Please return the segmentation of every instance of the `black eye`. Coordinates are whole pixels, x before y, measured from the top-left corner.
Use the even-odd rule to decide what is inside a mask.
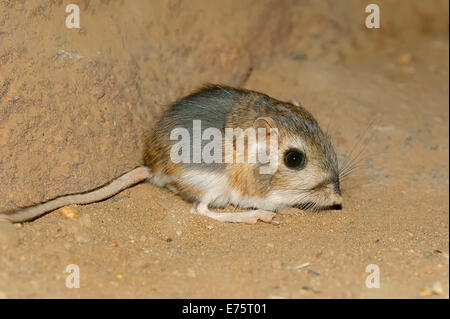
[[[304,166],[306,157],[304,153],[297,149],[291,149],[285,152],[284,161],[287,167],[292,168],[300,168]]]

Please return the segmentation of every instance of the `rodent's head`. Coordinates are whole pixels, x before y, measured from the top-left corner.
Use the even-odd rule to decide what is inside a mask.
[[[301,107],[296,107],[292,105],[292,109],[279,115],[274,116],[272,120],[266,120],[269,126],[275,126],[278,130],[278,170],[273,174],[270,184],[270,197],[276,201],[291,206],[295,206],[305,209],[339,208],[342,204],[339,170],[336,154],[328,136],[321,129],[311,114]]]

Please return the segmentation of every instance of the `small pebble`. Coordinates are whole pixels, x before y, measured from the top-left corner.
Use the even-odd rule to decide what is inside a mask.
[[[80,213],[71,207],[67,206],[65,206],[58,209],[58,213],[65,218],[70,219],[78,219],[81,215],[81,213]]]
[[[112,241],[114,242],[110,242],[109,245],[111,247],[118,247],[119,246],[117,242],[118,241]]]
[[[411,63],[412,59],[412,54],[410,53],[405,53],[397,57],[397,63],[401,65],[406,65],[410,63]]]
[[[433,284],[432,289],[435,293],[440,295],[441,293],[442,295],[443,291],[442,284],[438,281]]]
[[[310,262],[306,262],[306,263],[301,264],[297,266],[293,267],[293,269],[300,269],[310,266]]]
[[[431,288],[425,288],[421,289],[420,294],[422,297],[426,297],[434,295],[440,295],[443,293],[443,289],[441,284],[438,280],[438,282],[435,282]]]

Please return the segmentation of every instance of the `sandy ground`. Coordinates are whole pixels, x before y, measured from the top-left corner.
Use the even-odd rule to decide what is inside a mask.
[[[394,4],[383,4],[383,26],[377,33],[362,28],[362,2],[260,0],[251,2],[227,1],[227,6],[213,1],[80,1],[83,28],[70,34],[62,26],[64,14],[63,0],[45,1],[0,1],[0,211],[97,186],[139,164],[141,151],[141,136],[164,105],[206,81],[215,81],[261,91],[281,100],[300,101],[329,132],[340,158],[350,156],[359,166],[342,184],[344,203],[343,210],[277,215],[271,224],[246,225],[223,223],[189,213],[190,204],[167,191],[142,183],[102,202],[74,207],[82,217],[72,220],[53,212],[33,222],[13,225],[0,223],[0,298],[136,297],[145,298],[449,298],[449,85],[448,2],[397,1],[403,8],[399,16]],[[79,265],[80,289],[66,288],[67,265]],[[379,267],[380,288],[366,288],[367,265]]]
[[[425,38],[418,42],[392,47],[362,61],[355,60],[346,66],[315,63],[303,58],[281,58],[260,69],[254,69],[244,87],[260,90],[280,99],[301,101],[317,118],[323,127],[328,127],[339,154],[349,154],[356,144],[353,155],[362,150],[359,169],[343,182],[344,207],[342,211],[306,212],[294,216],[278,215],[272,224],[245,225],[222,223],[188,213],[190,204],[166,191],[147,184],[140,184],[108,200],[91,205],[74,207],[83,215],[77,220],[66,220],[56,212],[30,223],[2,227],[2,241],[8,243],[0,255],[0,297],[85,297],[242,298],[246,297],[277,298],[449,297],[449,267],[448,263],[449,235],[448,42],[448,38]],[[80,267],[81,289],[67,289],[65,267],[75,263]],[[380,272],[380,288],[367,288],[365,284],[368,264],[378,264]]]

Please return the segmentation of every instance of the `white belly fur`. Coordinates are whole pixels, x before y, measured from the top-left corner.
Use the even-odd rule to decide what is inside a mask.
[[[284,205],[273,198],[263,198],[255,196],[242,196],[241,192],[231,187],[227,177],[223,174],[212,172],[205,172],[195,170],[178,177],[170,176],[157,172],[149,180],[149,182],[159,187],[166,187],[173,192],[177,194],[177,190],[172,187],[167,187],[169,183],[176,181],[181,185],[194,186],[206,194],[205,198],[211,199],[210,204],[213,207],[223,207],[229,204],[242,208],[255,208],[272,211],[275,211],[280,208],[286,205]]]

